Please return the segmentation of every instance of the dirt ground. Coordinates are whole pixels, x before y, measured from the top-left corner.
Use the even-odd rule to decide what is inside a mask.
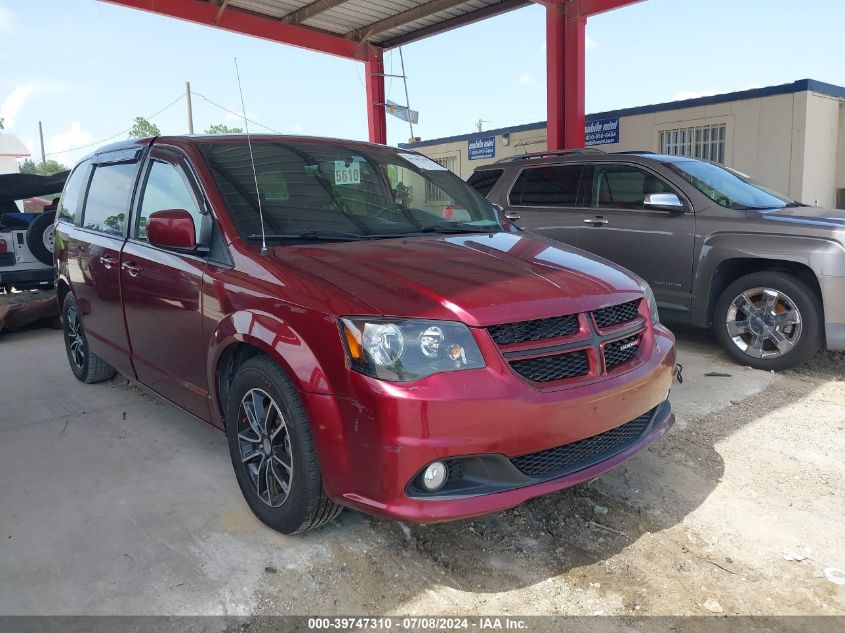
[[[315,532],[290,538],[267,529],[249,511],[236,488],[223,436],[119,379],[95,386],[77,384],[67,368],[59,332],[45,330],[3,336],[0,392],[7,404],[0,426],[0,614],[204,614],[253,616],[277,614],[690,615],[845,615],[845,587],[824,578],[824,568],[845,568],[845,357],[821,354],[808,367],[775,375],[732,365],[707,334],[679,332],[679,350],[685,381],[671,392],[678,422],[663,441],[597,480],[484,518],[440,525],[408,526],[347,511],[335,523]],[[33,468],[50,448],[50,468]],[[729,373],[729,377],[704,375],[713,371]]]

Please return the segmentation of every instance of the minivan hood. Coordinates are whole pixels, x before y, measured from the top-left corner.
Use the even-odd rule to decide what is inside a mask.
[[[575,313],[633,300],[643,294],[633,274],[615,265],[575,249],[530,234],[496,233],[464,235],[441,235],[320,244],[276,246],[270,255],[287,268],[293,267],[328,282],[370,306],[377,315],[458,320],[470,325],[481,326]]]

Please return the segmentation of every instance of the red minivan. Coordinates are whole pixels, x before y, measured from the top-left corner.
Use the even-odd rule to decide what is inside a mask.
[[[55,232],[57,281],[68,358],[75,377],[91,384],[119,372],[227,434],[236,477],[250,509],[269,526],[289,534],[330,522],[344,506],[396,519],[435,522],[484,514],[597,477],[663,436],[674,421],[668,398],[675,368],[674,337],[660,324],[649,285],[628,271],[580,251],[518,230],[499,210],[438,163],[416,153],[365,143],[298,137],[229,135],[131,140],[104,148],[77,164],[62,193]]]

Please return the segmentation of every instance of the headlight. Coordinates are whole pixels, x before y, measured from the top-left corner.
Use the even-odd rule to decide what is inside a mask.
[[[652,324],[655,325],[660,324],[657,304],[652,290],[649,284],[644,279],[639,279],[639,284],[645,296],[651,317]]]
[[[346,317],[340,319],[339,324],[346,353],[353,369],[370,376],[389,381],[410,381],[438,373],[485,367],[484,360],[474,339],[466,325],[457,322]]]

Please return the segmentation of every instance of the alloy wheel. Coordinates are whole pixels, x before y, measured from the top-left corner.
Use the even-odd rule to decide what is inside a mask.
[[[238,418],[238,441],[241,459],[253,488],[261,501],[272,507],[281,506],[289,496],[293,474],[293,459],[290,436],[285,420],[277,404],[268,393],[260,389],[255,388],[249,390],[241,400]]]
[[[83,336],[81,322],[77,310],[75,306],[70,306],[67,311],[66,316],[66,337],[71,358],[74,364],[81,369],[84,365],[86,353],[86,344]]]
[[[800,339],[802,331],[802,316],[795,302],[786,293],[770,288],[759,287],[745,290],[731,301],[726,316],[726,325],[727,331],[734,345],[748,356],[763,359],[779,358],[792,351]]]

